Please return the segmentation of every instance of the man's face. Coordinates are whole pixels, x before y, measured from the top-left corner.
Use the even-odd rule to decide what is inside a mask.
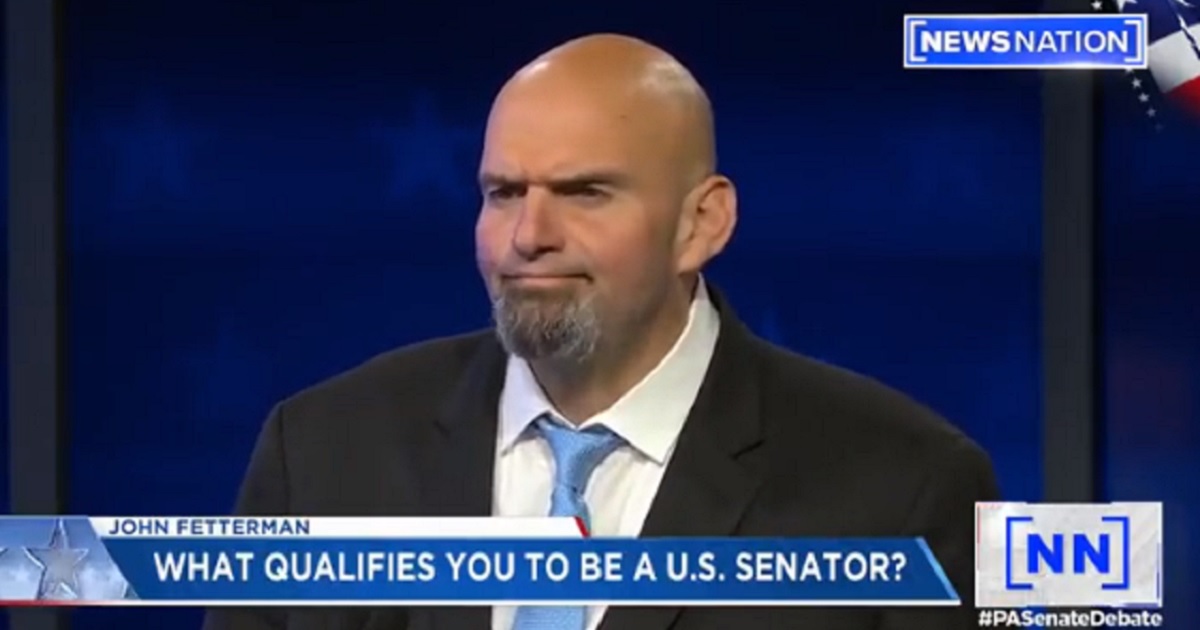
[[[679,179],[671,167],[670,152],[637,113],[595,96],[561,91],[554,94],[517,94],[503,97],[490,118],[480,172],[483,201],[476,229],[477,261],[492,299],[498,334],[510,352],[528,359],[550,358],[583,361],[603,342],[629,343],[628,335],[657,313],[675,276],[672,244],[680,205]]]

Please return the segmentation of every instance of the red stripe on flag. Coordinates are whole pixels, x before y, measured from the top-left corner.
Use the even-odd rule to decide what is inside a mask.
[[[575,517],[576,522],[579,529],[583,537],[585,538],[589,537],[589,532],[586,524],[583,519],[579,517]]]
[[[1174,102],[1178,103],[1193,114],[1200,115],[1200,75],[1178,86],[1169,92],[1169,96]]]

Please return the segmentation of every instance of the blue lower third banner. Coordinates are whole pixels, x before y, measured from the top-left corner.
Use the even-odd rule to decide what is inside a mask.
[[[975,69],[1145,69],[1148,64],[1148,24],[1146,14],[1101,14],[1043,15],[906,15],[904,21],[904,68]]]
[[[11,605],[161,605],[212,606],[582,604],[692,605],[903,606],[957,605],[960,599],[922,539],[771,539],[731,538],[623,539],[586,537],[571,519],[253,518],[201,517],[151,518],[0,517],[0,603]]]

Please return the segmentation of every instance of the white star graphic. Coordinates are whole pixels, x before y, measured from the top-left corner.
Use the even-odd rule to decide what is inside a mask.
[[[0,599],[19,600],[34,599],[40,577],[29,568],[22,557],[16,566],[9,566],[0,571]]]
[[[1153,96],[1148,89],[1144,87],[1145,82],[1140,78],[1134,75],[1130,82],[1132,88],[1135,92],[1138,102],[1143,105],[1147,105],[1153,100]],[[1153,119],[1159,114],[1155,108],[1147,108],[1146,113],[1147,117]],[[1155,131],[1161,130],[1161,124],[1155,124]],[[1134,74],[1132,69],[1127,69],[1128,74]]]
[[[77,569],[88,553],[87,549],[70,549],[63,519],[57,519],[49,543],[46,548],[26,548],[25,552],[30,560],[39,567],[42,573],[37,595],[37,599],[52,600],[69,600],[78,599],[79,591]]]
[[[1132,4],[1137,4],[1137,0],[1115,0],[1117,4],[1118,11],[1124,11],[1125,6]]]
[[[32,598],[32,594],[36,589],[36,580],[27,567],[24,554],[13,554],[7,553],[13,548],[0,548],[0,600],[23,600]]]
[[[1092,5],[1093,9],[1097,11],[1101,10],[1103,6],[1101,2],[1098,0],[1092,3]]]
[[[102,569],[94,566],[87,566],[79,572],[79,580],[83,598],[90,600],[110,601],[124,599],[126,594],[127,583],[117,568],[110,563]]]
[[[26,566],[22,565],[11,571],[10,576],[11,574],[13,580],[17,582],[33,581],[37,576]]]

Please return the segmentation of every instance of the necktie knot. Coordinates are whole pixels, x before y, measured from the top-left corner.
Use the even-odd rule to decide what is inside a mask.
[[[597,466],[624,442],[619,436],[606,427],[598,425],[581,430],[577,430],[557,424],[545,415],[536,421],[536,425],[551,448],[555,462],[555,485],[568,487],[578,494],[582,495],[592,474]]]

